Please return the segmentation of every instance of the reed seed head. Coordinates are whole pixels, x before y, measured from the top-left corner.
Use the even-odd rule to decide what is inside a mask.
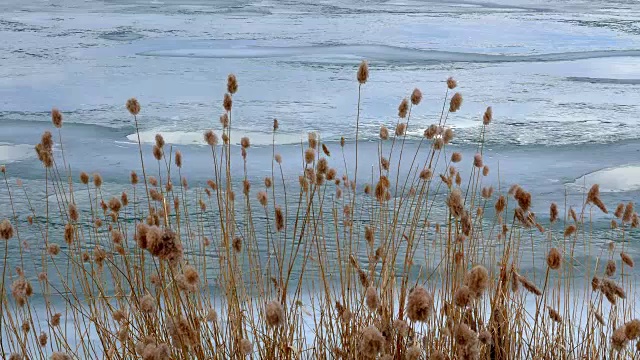
[[[229,93],[225,93],[224,95],[223,102],[223,107],[226,112],[230,112],[232,108],[233,101],[231,96]]]
[[[285,318],[284,310],[280,302],[274,300],[267,303],[265,310],[265,320],[268,326],[273,327],[279,327],[284,324]]]
[[[454,294],[453,301],[456,306],[462,307],[466,307],[472,303],[470,302],[474,299],[474,294],[468,286],[463,285],[458,288]]]
[[[276,230],[279,232],[283,230],[284,228],[284,216],[282,208],[280,206],[276,206],[275,210],[275,214]]]
[[[241,144],[242,148],[246,149],[250,147],[250,139],[247,137],[242,137],[241,140]]]
[[[489,125],[492,120],[492,108],[490,105],[486,110],[483,116],[483,124],[486,125],[484,126]]]
[[[556,270],[560,268],[562,261],[562,256],[559,250],[558,249],[554,247],[555,248],[551,248],[547,256],[547,264],[550,269]]]
[[[134,116],[138,115],[141,109],[140,105],[137,99],[135,98],[131,98],[127,100],[126,105],[127,110]]]
[[[367,307],[371,310],[377,310],[379,305],[380,305],[380,300],[377,293],[376,289],[372,286],[369,286],[366,291],[365,296],[365,300]]]
[[[240,347],[242,352],[246,355],[250,355],[253,351],[253,344],[247,339],[242,339],[240,342]]]
[[[62,126],[63,117],[61,112],[56,108],[53,108],[51,112],[52,121],[53,125],[57,128],[61,128]]]
[[[380,128],[379,136],[381,140],[388,140],[389,136],[389,131],[386,126],[382,125]]]
[[[312,164],[315,159],[315,152],[314,148],[309,147],[305,152],[304,155],[305,162],[308,164]]]
[[[422,286],[418,285],[411,291],[408,297],[407,304],[407,315],[410,320],[416,322],[426,322],[430,316],[432,312],[433,308],[433,298],[431,294]]]
[[[207,144],[212,147],[217,145],[218,143],[218,138],[216,134],[211,130],[207,130],[204,134],[204,139]]]
[[[450,101],[450,106],[449,110],[450,112],[454,112],[458,111],[461,107],[463,99],[461,94],[459,93],[455,93],[452,97]]]
[[[480,265],[476,265],[468,272],[465,278],[465,283],[474,294],[476,298],[480,298],[489,286],[489,275],[487,270],[484,266]]]
[[[357,79],[360,84],[364,84],[367,82],[369,75],[369,70],[367,61],[363,60],[360,64],[357,73]]]
[[[412,93],[411,96],[411,103],[414,105],[418,105],[421,101],[423,96],[421,91],[417,88],[415,88]]]
[[[446,82],[447,84],[448,89],[452,90],[456,88],[457,86],[457,82],[453,77],[449,77]]]
[[[0,236],[3,240],[7,241],[12,238],[14,234],[14,230],[12,225],[10,221],[8,219],[4,219],[0,224]]]
[[[620,255],[622,262],[628,266],[632,268],[634,267],[634,262],[631,256],[628,254],[624,252],[621,252]]]
[[[614,260],[609,260],[606,265],[605,270],[605,275],[609,277],[610,277],[614,276],[617,268],[616,263]]]
[[[229,74],[227,80],[227,89],[228,93],[233,94],[235,94],[236,93],[238,89],[238,85],[236,77],[234,74]]]
[[[180,151],[176,151],[175,158],[175,163],[178,168],[181,168],[182,166],[182,153]]]
[[[385,339],[381,332],[373,325],[370,325],[362,331],[360,342],[358,348],[360,355],[365,358],[371,359],[375,359],[384,349]]]
[[[478,168],[480,168],[483,166],[483,162],[482,155],[478,153],[476,153],[474,157],[474,166]]]
[[[405,97],[401,102],[398,108],[398,116],[401,118],[406,118],[409,108],[409,103],[407,99]]]

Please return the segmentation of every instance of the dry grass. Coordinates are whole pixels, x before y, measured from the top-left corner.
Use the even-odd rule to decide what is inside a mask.
[[[423,95],[417,88],[400,103],[394,132],[381,126],[378,153],[370,175],[364,176],[356,166],[347,168],[344,137],[339,145],[327,144],[315,132],[301,148],[301,159],[283,159],[273,144],[271,174],[264,181],[251,183],[246,161],[252,150],[249,138],[241,138],[243,163],[232,164],[233,101],[239,82],[230,74],[221,117],[221,141],[213,130],[203,136],[212,153],[210,165],[212,177],[203,188],[188,189],[188,160],[157,137],[152,151],[157,163],[142,164],[142,178],[132,172],[130,188],[122,194],[108,194],[98,173],[73,179],[62,146],[62,114],[54,108],[52,120],[58,137],[47,131],[35,149],[43,165],[46,199],[35,199],[21,183],[14,185],[7,181],[11,168],[2,169],[13,217],[0,222],[4,254],[0,324],[2,336],[0,353],[9,358],[210,359],[252,358],[269,359],[327,358],[440,359],[565,359],[629,358],[635,355],[640,326],[624,273],[634,265],[632,257],[614,247],[600,255],[602,264],[580,264],[573,254],[577,246],[590,247],[592,211],[607,211],[596,186],[589,191],[579,212],[550,204],[550,220],[531,212],[532,196],[517,184],[504,193],[482,182],[490,171],[483,156],[483,138],[491,125],[492,109],[488,108],[482,119],[482,134],[475,157],[468,159],[447,150],[454,135],[447,122],[462,105],[462,95],[453,92],[458,83],[451,78],[442,86],[446,93],[437,122],[426,130],[417,150],[409,151],[404,145],[412,114],[417,111]],[[632,204],[620,205],[611,219],[621,240],[639,223]],[[282,161],[301,162],[299,186],[294,186],[283,176]],[[369,70],[364,62],[357,72],[359,119],[361,97],[365,95]],[[137,129],[142,106],[133,98],[126,103]],[[9,269],[8,248],[19,248],[22,267]],[[520,269],[523,262],[536,264],[546,274],[542,278]],[[29,231],[39,234],[38,246],[29,248],[20,235]],[[242,179],[231,179],[231,167],[244,168]],[[549,253],[545,259],[525,259],[523,254]],[[26,272],[34,263],[43,269],[40,274]],[[273,122],[274,145],[280,124]],[[535,246],[542,250],[529,253],[521,249]],[[465,175],[456,167],[468,163]],[[26,209],[15,209],[17,197]],[[33,299],[44,297],[44,306]],[[28,218],[14,215],[29,212]]]

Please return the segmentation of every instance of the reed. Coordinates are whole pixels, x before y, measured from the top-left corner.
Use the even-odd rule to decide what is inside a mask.
[[[640,347],[640,322],[637,318],[631,254],[613,247],[596,255],[598,263],[583,263],[574,255],[577,247],[591,248],[594,213],[600,212],[613,223],[612,239],[623,243],[639,222],[633,203],[617,205],[614,215],[609,213],[596,184],[586,192],[580,212],[551,203],[548,218],[531,211],[536,200],[522,187],[488,182],[491,162],[483,145],[494,116],[490,106],[478,120],[482,127],[476,155],[467,160],[451,148],[456,136],[449,125],[464,102],[453,77],[442,83],[445,96],[441,111],[415,147],[407,146],[407,132],[414,130],[410,119],[425,101],[419,88],[401,96],[396,125],[381,125],[376,157],[358,156],[360,119],[369,78],[369,65],[364,61],[357,70],[358,92],[353,96],[358,116],[353,134],[345,134],[339,144],[324,141],[320,134],[310,133],[306,144],[300,143],[300,158],[282,158],[276,145],[277,131],[287,125],[274,119],[270,174],[257,183],[247,162],[255,148],[248,137],[242,137],[239,146],[231,144],[232,110],[239,89],[237,76],[229,75],[218,129],[208,130],[202,136],[211,154],[209,163],[191,164],[182,151],[174,151],[158,133],[152,153],[156,161],[144,164],[144,148],[137,134],[142,179],[132,170],[126,190],[111,194],[100,174],[72,176],[71,165],[62,151],[63,113],[53,108],[52,124],[60,133],[58,144],[46,130],[35,149],[42,164],[43,198],[20,182],[11,182],[11,166],[1,168],[7,198],[3,200],[14,215],[0,221],[3,256],[0,310],[1,356],[10,359],[254,359],[560,359],[633,358]],[[212,178],[201,186],[190,187],[187,180],[189,166],[208,167]],[[145,118],[139,102],[132,98],[125,103],[136,129]],[[283,162],[300,163],[298,182],[284,175]],[[241,163],[232,166],[243,175],[234,177],[231,169],[234,150],[242,153]],[[347,162],[348,138],[354,138],[355,164]],[[9,254],[19,254],[19,267],[10,269]],[[543,276],[530,271],[532,263],[542,270]],[[35,234],[37,242],[26,242],[27,234]],[[530,245],[546,251],[525,251]]]

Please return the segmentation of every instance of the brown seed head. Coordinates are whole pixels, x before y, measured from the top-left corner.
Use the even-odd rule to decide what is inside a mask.
[[[367,81],[369,76],[369,72],[368,65],[367,61],[363,60],[360,64],[357,73],[357,79],[360,84],[365,84]]]
[[[7,240],[11,239],[13,237],[14,231],[12,225],[8,219],[4,219],[0,224],[0,238],[6,241]]]
[[[130,114],[134,115],[134,116],[138,115],[141,109],[140,105],[137,99],[135,98],[130,98],[126,103],[126,107]]]
[[[218,143],[218,138],[216,134],[211,130],[207,130],[204,134],[204,139],[206,143],[210,146],[216,146]]]
[[[560,268],[562,260],[562,256],[559,250],[554,247],[555,248],[551,248],[547,256],[547,264],[550,269],[556,270]]]
[[[373,325],[370,325],[362,331],[360,342],[358,347],[358,351],[361,356],[368,359],[373,359],[377,358],[380,353],[383,352],[385,341],[385,339],[381,332]]]
[[[242,148],[246,149],[250,147],[250,139],[247,137],[242,137],[241,140],[241,144]]]
[[[223,109],[224,107],[225,111],[230,112],[232,108],[232,103],[233,103],[231,95],[229,93],[225,93],[223,100]]]
[[[285,315],[284,310],[280,302],[276,301],[271,301],[266,305],[265,312],[265,320],[268,326],[273,327],[278,327],[283,325],[285,320]]]
[[[380,300],[377,293],[375,288],[373,286],[369,286],[366,291],[365,296],[365,302],[369,309],[372,310],[377,310],[380,303]]]
[[[415,88],[412,93],[411,96],[411,102],[413,105],[417,105],[421,102],[422,98],[422,92],[417,88]]]
[[[463,99],[461,94],[459,93],[455,93],[453,97],[451,98],[450,102],[450,106],[449,111],[451,112],[455,112],[459,110],[461,106]]]
[[[57,108],[53,108],[51,112],[52,121],[53,125],[57,128],[61,128],[62,126],[63,117],[61,113]]]
[[[413,289],[410,293],[408,297],[407,304],[407,314],[408,318],[412,321],[419,322],[426,322],[431,314],[433,307],[433,297],[429,294],[425,288],[419,285]]]
[[[398,108],[398,116],[401,118],[405,118],[407,115],[409,108],[409,103],[407,99],[405,97],[401,102]]]
[[[628,266],[632,268],[634,267],[634,262],[631,256],[628,254],[624,252],[621,252],[620,255],[622,262]]]
[[[233,94],[235,94],[236,93],[238,89],[238,85],[236,77],[234,74],[229,74],[227,80],[227,89],[228,93]]]
[[[465,283],[478,299],[486,290],[489,286],[489,275],[487,270],[484,266],[480,265],[476,265],[466,274],[465,279]]]
[[[457,86],[457,81],[451,77],[449,77],[446,82],[447,82],[447,88],[451,90],[456,88]]]
[[[609,260],[605,268],[605,275],[609,277],[611,277],[615,274],[617,266],[614,260]]]
[[[490,105],[486,110],[483,116],[483,124],[485,125],[489,125],[492,120],[492,108]]]

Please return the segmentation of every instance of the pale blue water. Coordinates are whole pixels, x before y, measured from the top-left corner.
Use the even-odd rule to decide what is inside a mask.
[[[352,159],[357,94],[356,69],[361,59],[368,59],[372,75],[363,89],[361,132],[363,154],[372,153],[380,124],[395,125],[398,103],[417,86],[425,93],[423,103],[413,110],[409,133],[416,137],[406,145],[413,150],[424,128],[438,119],[447,77],[454,76],[465,99],[461,110],[447,121],[456,131],[453,147],[471,159],[478,140],[482,114],[487,105],[493,106],[494,118],[486,138],[487,159],[492,171],[485,183],[505,187],[517,182],[533,194],[535,212],[546,219],[550,200],[564,203],[565,190],[569,194],[568,205],[581,206],[580,188],[597,180],[610,209],[620,201],[637,201],[640,191],[640,6],[636,1],[390,1],[329,0],[317,2],[277,1],[0,1],[0,164],[6,163],[11,182],[20,177],[35,199],[42,201],[42,169],[33,150],[42,132],[50,127],[50,109],[55,106],[64,112],[65,153],[75,172],[101,172],[107,192],[118,195],[127,182],[129,171],[139,168],[133,123],[123,104],[131,96],[139,98],[143,108],[140,119],[143,140],[150,143],[157,132],[185,154],[185,168],[192,186],[204,183],[211,173],[209,149],[201,146],[204,129],[221,129],[218,122],[227,74],[236,73],[240,90],[234,98],[234,128],[253,139],[248,159],[251,179],[258,180],[271,172],[269,144],[273,117],[280,120],[280,131],[276,140],[285,158],[285,176],[295,185],[299,169],[299,143],[309,130],[319,131],[336,152],[341,135],[348,139],[347,160]],[[612,237],[606,230],[610,217],[597,217],[599,229],[592,243],[599,252]],[[11,216],[5,187],[0,187],[0,218]],[[626,244],[631,255],[640,255],[637,239]],[[363,156],[361,166],[368,169],[376,160]],[[587,255],[577,252],[579,262]]]

